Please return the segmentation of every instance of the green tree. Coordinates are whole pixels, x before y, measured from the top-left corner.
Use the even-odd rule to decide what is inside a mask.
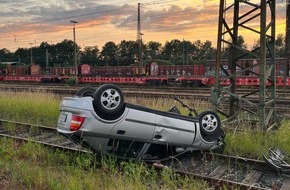
[[[137,62],[139,53],[139,44],[135,41],[126,41],[124,40],[118,45],[119,49],[120,65],[122,65],[126,66],[134,64]]]
[[[39,46],[40,47],[35,47],[33,50],[33,59],[34,63],[38,64],[39,65],[44,68],[46,67],[46,55],[47,57],[48,55],[48,63],[50,62],[49,60],[49,55],[51,54],[49,54],[52,48],[51,49],[51,45],[46,42],[42,42]],[[47,55],[45,54],[47,53]]]
[[[151,41],[147,43],[146,46],[146,50],[148,55],[148,59],[159,59],[161,54],[162,46],[162,44],[158,42],[154,41]]]
[[[240,47],[244,49],[247,49],[247,45],[245,44],[244,37],[241,35],[237,37],[237,43],[235,45],[238,47]],[[234,49],[232,48],[236,48],[232,45],[228,44],[225,49],[224,53],[223,54],[223,59],[228,59],[230,54],[230,51]],[[238,49],[237,48],[237,52],[236,57],[238,57],[245,54],[245,52]],[[230,41],[232,40],[227,40]]]
[[[181,64],[180,57],[181,59],[182,52],[182,48],[181,41],[177,39],[175,39],[168,42],[168,41],[166,42],[162,52],[162,58],[165,59],[169,60],[173,65],[176,65]]]
[[[279,34],[278,33],[277,38],[275,41],[275,52],[276,58],[284,57],[285,55],[285,38],[283,34]],[[260,40],[259,40],[255,41],[255,42],[253,46],[252,51],[256,49],[255,53],[258,55],[259,55]],[[270,41],[269,37],[268,39],[267,37],[267,43],[271,42]],[[270,57],[270,55],[268,51],[267,52],[267,57]]]
[[[107,65],[114,66],[118,64],[117,60],[118,47],[114,42],[110,41],[111,42],[107,42],[102,48],[102,50],[100,54],[100,59],[102,60],[102,64],[105,65]]]
[[[89,46],[85,47],[83,51],[79,54],[81,54],[81,63],[84,63],[92,65],[99,65],[100,63],[99,59],[100,53],[100,51],[97,46]]]
[[[276,56],[277,58],[284,57],[285,57],[285,36],[284,38],[283,34],[279,34],[278,33],[277,38],[275,42],[275,46]]]
[[[199,40],[197,40],[194,44],[196,49],[194,53],[194,59],[193,57],[194,63],[201,64],[205,62],[205,61],[210,59],[214,59],[215,54],[215,50],[216,49],[212,48],[212,45],[210,41],[207,41],[203,43]]]
[[[54,45],[54,48],[52,52],[52,57],[54,65],[63,66],[73,66],[74,60],[74,42],[66,39],[61,42]],[[79,48],[80,49],[77,45],[77,52],[79,52]]]
[[[197,50],[197,48],[195,44],[189,41],[183,41],[183,48],[182,46],[183,51],[182,62],[187,65],[196,64],[195,59],[196,54]]]
[[[5,62],[14,61],[12,60],[11,60],[13,56],[13,52],[12,54],[8,49],[4,48],[0,50],[0,60],[1,62]]]
[[[26,48],[19,48],[14,52],[14,56],[15,58],[17,57],[20,61],[22,63],[30,64],[30,54],[31,56],[30,50],[29,50]]]

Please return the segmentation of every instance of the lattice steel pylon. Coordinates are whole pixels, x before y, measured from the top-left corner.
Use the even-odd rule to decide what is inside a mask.
[[[285,77],[289,76],[290,58],[290,0],[287,0],[286,3],[286,31],[285,48],[285,55],[286,61],[285,59],[286,63],[285,61],[286,66],[284,67],[286,67],[285,72]],[[286,80],[285,81],[286,83]]]
[[[138,22],[137,27],[137,40],[139,48],[139,52],[138,57],[139,66],[143,66],[143,57],[142,42],[142,35],[143,35],[141,31],[141,15],[140,11],[141,7],[141,3],[138,3],[138,11],[137,24]]]
[[[247,113],[258,121],[260,130],[264,131],[276,125],[276,79],[275,72],[276,68],[275,63],[275,0],[262,0],[258,3],[253,3],[249,0],[220,0],[217,48],[215,80],[215,84],[212,90],[212,101],[213,109],[221,113],[231,119],[237,118],[242,114]],[[258,77],[259,83],[259,89],[253,89],[250,93],[240,95],[236,93],[236,80],[237,76],[242,77]],[[248,34],[252,33],[257,36],[258,41],[257,46],[250,51],[240,45],[238,41],[241,33]],[[245,58],[249,58],[257,60],[252,63],[243,64],[240,60]],[[220,85],[220,81],[225,79],[229,80],[230,85],[226,86]],[[223,56],[227,54],[227,65],[222,64]],[[259,97],[259,100],[253,100],[254,97]],[[222,48],[226,45],[226,49]],[[267,59],[269,63],[267,65]]]

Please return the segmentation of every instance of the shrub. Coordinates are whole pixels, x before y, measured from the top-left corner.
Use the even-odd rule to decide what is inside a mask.
[[[76,77],[73,77],[69,78],[67,81],[66,79],[66,84],[70,86],[74,86],[72,85],[78,84],[78,79]]]

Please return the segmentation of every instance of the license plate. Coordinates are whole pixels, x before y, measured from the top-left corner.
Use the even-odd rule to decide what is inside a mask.
[[[62,113],[59,118],[59,121],[62,122],[66,122],[67,116],[67,115]]]

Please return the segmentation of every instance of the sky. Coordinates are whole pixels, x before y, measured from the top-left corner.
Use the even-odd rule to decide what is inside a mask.
[[[106,42],[112,41],[117,44],[124,40],[137,40],[137,33],[138,3],[140,3],[140,10],[142,39],[144,43],[151,41],[157,41],[164,45],[166,41],[170,41],[174,39],[185,40],[193,42],[197,40],[203,42],[210,40],[215,48],[217,37],[219,0],[138,0],[109,0],[111,1],[100,0],[0,0],[1,9],[0,16],[0,49],[5,48],[13,52],[19,48],[29,48],[33,46],[39,46],[41,42],[46,42],[50,44],[56,44],[66,39],[73,40],[73,23],[70,21],[78,21],[75,25],[76,42],[82,48],[89,46],[97,46],[100,50]],[[276,34],[283,34],[285,37],[286,13],[286,0],[276,0]],[[249,46],[257,41],[258,36],[248,31],[241,30],[239,35],[242,35]],[[249,7],[240,4],[240,11],[249,11]],[[255,29],[259,26],[255,20],[249,24]],[[249,0],[253,3],[258,3],[260,0]],[[234,0],[227,0],[226,3],[232,3]],[[231,15],[227,13],[228,19],[230,20]]]

